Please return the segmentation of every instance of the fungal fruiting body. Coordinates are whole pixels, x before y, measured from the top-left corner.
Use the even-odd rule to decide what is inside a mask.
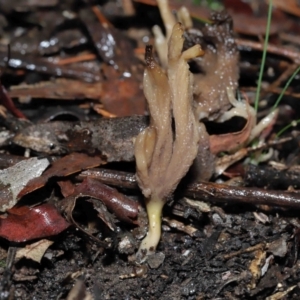
[[[135,152],[137,171],[137,179],[140,187],[145,197],[149,223],[149,230],[139,249],[136,257],[140,260],[154,252],[160,239],[161,231],[161,215],[164,204],[175,189],[179,182],[189,169],[197,155],[200,135],[200,126],[195,116],[193,108],[193,79],[187,61],[203,54],[200,46],[196,45],[182,52],[184,40],[182,24],[176,23],[173,28],[168,44],[168,58],[166,72],[155,62],[152,53],[152,46],[147,46],[145,55],[146,65],[143,84],[145,96],[148,102],[150,117],[150,125],[137,136],[135,143]],[[176,129],[172,130],[172,118]]]

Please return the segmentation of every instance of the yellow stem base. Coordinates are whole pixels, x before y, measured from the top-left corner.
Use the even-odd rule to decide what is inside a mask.
[[[146,237],[142,241],[138,251],[136,255],[138,261],[142,262],[146,260],[147,256],[155,253],[156,248],[160,240],[161,234],[161,219],[162,211],[164,204],[164,200],[157,197],[153,196],[148,200],[146,206],[149,223],[149,229]]]

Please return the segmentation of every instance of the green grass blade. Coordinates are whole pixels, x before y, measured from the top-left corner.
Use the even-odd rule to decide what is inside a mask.
[[[300,65],[294,72],[292,75],[286,83],[286,84],[282,90],[278,98],[273,107],[273,109],[276,109],[280,102],[287,89],[295,77],[299,72],[300,70]]]
[[[279,137],[287,130],[291,127],[293,127],[297,126],[297,125],[300,121],[300,119],[296,120],[293,121],[282,129],[276,134],[277,138]]]
[[[266,30],[264,45],[262,59],[259,76],[257,87],[256,95],[255,99],[255,103],[254,107],[256,112],[258,109],[259,100],[261,87],[263,74],[264,69],[265,65],[267,50],[268,43],[269,39],[270,27],[272,17],[272,13],[273,1],[271,0],[269,0],[268,16]]]

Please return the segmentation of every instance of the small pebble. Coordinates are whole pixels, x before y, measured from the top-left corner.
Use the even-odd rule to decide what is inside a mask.
[[[155,253],[148,256],[147,261],[148,264],[151,269],[156,269],[163,263],[165,258],[165,254],[161,252],[157,252],[159,253]]]

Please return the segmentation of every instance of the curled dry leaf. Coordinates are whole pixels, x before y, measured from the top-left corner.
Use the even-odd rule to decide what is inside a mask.
[[[98,206],[96,201],[101,201],[118,219],[128,223],[135,224],[137,223],[138,211],[138,203],[132,200],[120,193],[115,189],[101,183],[98,180],[87,178],[82,183],[75,187],[73,194],[70,195],[59,202],[59,209],[65,213],[67,220],[74,224],[79,229],[89,236],[99,244],[103,245],[103,247],[107,247],[108,245],[92,235],[82,228],[73,218],[73,212],[77,199],[84,197],[90,197],[94,199],[87,200],[92,203],[99,216],[110,229],[114,231],[116,228],[110,213],[105,213],[104,208],[99,205]]]
[[[237,132],[219,135],[211,135],[209,136],[210,144],[210,149],[212,153],[217,154],[224,151],[229,152],[236,150],[240,147],[244,145],[248,140],[252,130],[255,124],[256,119],[254,115],[250,113],[249,112],[247,122],[243,129],[242,130]]]
[[[94,179],[88,178],[75,188],[75,189],[72,195],[70,195],[58,203],[60,210],[64,212],[68,221],[75,225],[77,228],[86,234],[100,245],[106,248],[108,244],[100,240],[81,227],[73,218],[73,212],[77,199],[84,197],[90,197],[94,199],[87,200],[92,203],[99,216],[110,229],[114,231],[116,227],[110,214],[104,212],[103,207],[99,206],[96,201],[101,201],[109,210],[115,214],[118,219],[133,224],[137,223],[138,211],[138,203],[126,197],[115,189],[105,185]]]
[[[0,170],[0,211],[4,212],[8,209],[12,208],[17,202],[21,198],[17,196],[20,192],[29,181],[35,178],[38,178],[49,165],[49,161],[46,159],[31,158],[26,160],[21,161],[11,167],[4,170]]]
[[[0,218],[0,236],[12,242],[25,242],[30,240],[52,236],[58,234],[64,230],[69,227],[69,223],[59,214],[57,210],[53,205],[47,203],[34,207],[29,207],[25,206],[19,207],[15,207],[7,211],[7,218]]]
[[[95,198],[101,200],[110,211],[114,212],[118,219],[130,223],[135,223],[138,213],[138,203],[130,199],[124,195],[120,193],[115,189],[103,184],[96,180],[87,178],[87,179],[83,181],[80,185],[76,187],[74,194],[78,196],[87,196]]]

